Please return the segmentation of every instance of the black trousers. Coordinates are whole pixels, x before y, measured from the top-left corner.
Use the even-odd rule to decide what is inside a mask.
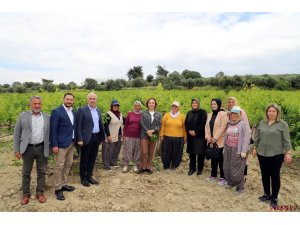
[[[95,163],[98,153],[98,151],[100,143],[100,135],[98,134],[93,134],[90,141],[88,145],[84,145],[81,149],[80,162],[80,176],[81,180],[83,180],[92,177],[92,175]]]
[[[261,173],[263,186],[264,190],[264,193],[270,196],[275,199],[277,199],[280,188],[280,172],[282,164],[284,160],[284,154],[279,154],[281,155],[276,155],[271,157],[267,157],[259,155],[258,154],[258,158],[260,166]],[[270,181],[272,182],[271,187],[272,185],[272,194],[269,193],[271,193],[270,188]]]
[[[182,159],[184,142],[184,138],[182,137],[174,137],[164,136],[164,139],[162,145],[163,149],[162,154],[161,156],[164,168],[167,169],[171,167],[171,168],[175,168],[179,167],[180,164]]]
[[[220,173],[220,178],[224,178],[223,165],[223,148],[220,148],[219,157],[216,159],[211,159],[211,176],[213,177],[217,177],[217,173],[218,167],[219,165]]]
[[[202,171],[204,166],[205,156],[204,154],[190,154],[189,157],[190,161],[189,166],[190,170],[196,170],[196,158],[197,160],[197,169],[198,171]]]

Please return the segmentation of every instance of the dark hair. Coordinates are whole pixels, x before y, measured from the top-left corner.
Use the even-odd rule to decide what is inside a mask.
[[[69,95],[73,96],[74,99],[76,97],[71,93],[67,92],[69,93],[65,93],[64,95],[64,99],[67,95]]]
[[[146,107],[148,108],[148,104],[150,100],[154,100],[155,104],[155,110],[157,106],[157,102],[155,98],[149,98],[146,103]]]

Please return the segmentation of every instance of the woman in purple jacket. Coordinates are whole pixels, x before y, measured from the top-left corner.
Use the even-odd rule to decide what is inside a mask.
[[[128,168],[129,161],[133,161],[134,163],[133,170],[134,172],[138,172],[140,165],[140,157],[141,153],[140,144],[140,136],[141,128],[140,123],[142,110],[141,109],[142,106],[140,101],[135,101],[134,104],[134,110],[131,112],[129,112],[126,118],[124,128],[123,130],[124,134],[123,133],[124,139],[124,146],[123,153],[124,163],[123,172],[127,172]]]
[[[246,164],[246,158],[249,144],[250,140],[250,132],[245,122],[240,120],[240,114],[241,110],[239,106],[234,106],[230,112],[230,120],[227,127],[224,140],[225,146],[223,152],[224,162],[223,167],[225,179],[227,183],[224,187],[229,189],[236,186],[235,194],[238,195],[242,193],[244,189],[244,171]]]

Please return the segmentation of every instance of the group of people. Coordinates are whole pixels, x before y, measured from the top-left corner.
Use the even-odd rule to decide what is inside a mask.
[[[174,170],[180,166],[185,142],[190,161],[188,175],[201,175],[203,170],[207,146],[215,146],[218,150],[217,157],[211,158],[211,173],[207,180],[211,182],[215,182],[229,189],[236,187],[235,194],[241,194],[244,189],[244,176],[247,172],[247,161],[251,132],[246,112],[238,106],[236,98],[229,97],[227,110],[223,110],[221,100],[217,98],[211,100],[211,112],[207,114],[205,110],[200,108],[200,100],[196,98],[191,99],[191,110],[187,112],[186,116],[180,112],[180,103],[174,100],[169,111],[163,115],[157,111],[157,101],[153,98],[148,99],[146,103],[147,109],[142,110],[142,103],[138,101],[133,102],[133,110],[124,117],[120,111],[120,103],[116,100],[112,100],[110,109],[103,118],[100,110],[97,106],[97,96],[94,92],[87,95],[87,105],[79,108],[77,112],[73,109],[74,97],[73,93],[65,93],[63,100],[63,104],[52,111],[51,116],[42,111],[42,99],[38,95],[30,98],[30,111],[21,113],[17,121],[14,133],[14,151],[18,159],[23,158],[22,181],[22,205],[28,204],[30,197],[30,189],[31,173],[34,160],[36,160],[37,178],[36,197],[41,204],[45,202],[44,188],[48,156],[51,148],[55,158],[54,178],[55,182],[55,195],[58,200],[65,200],[64,191],[74,191],[75,187],[68,185],[68,175],[72,164],[74,151],[76,145],[80,146],[80,180],[82,185],[86,187],[100,184],[93,177],[93,171],[100,144],[102,143],[102,160],[104,169],[111,170],[117,163],[123,141],[123,172],[128,172],[130,160],[133,162],[133,171],[139,174],[147,173],[151,175],[154,171],[152,162],[155,155],[156,144],[159,139],[162,143],[161,159],[165,170]],[[271,103],[266,110],[266,118],[258,123],[254,139],[253,156],[258,156],[261,171],[264,194],[258,199],[263,202],[271,202],[271,206],[277,205],[280,186],[280,169],[283,162],[291,163],[292,148],[290,140],[288,125],[281,117],[280,106]]]

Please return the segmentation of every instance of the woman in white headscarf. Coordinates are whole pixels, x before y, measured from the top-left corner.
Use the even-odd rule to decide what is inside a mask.
[[[132,161],[134,162],[133,170],[134,172],[138,172],[140,165],[140,157],[141,153],[140,144],[140,136],[141,128],[140,124],[142,109],[141,111],[142,105],[140,101],[135,101],[133,105],[133,111],[128,113],[127,117],[126,118],[123,133],[124,131],[123,137],[124,135],[124,142],[123,157],[124,163],[123,172],[127,172],[129,162]]]
[[[164,169],[170,169],[174,170],[180,165],[182,157],[184,144],[186,141],[186,134],[184,120],[185,122],[185,116],[179,112],[180,103],[175,100],[172,104],[170,112],[165,114],[162,119],[162,126],[160,132],[160,139],[162,142],[163,147],[162,156],[163,165]]]

